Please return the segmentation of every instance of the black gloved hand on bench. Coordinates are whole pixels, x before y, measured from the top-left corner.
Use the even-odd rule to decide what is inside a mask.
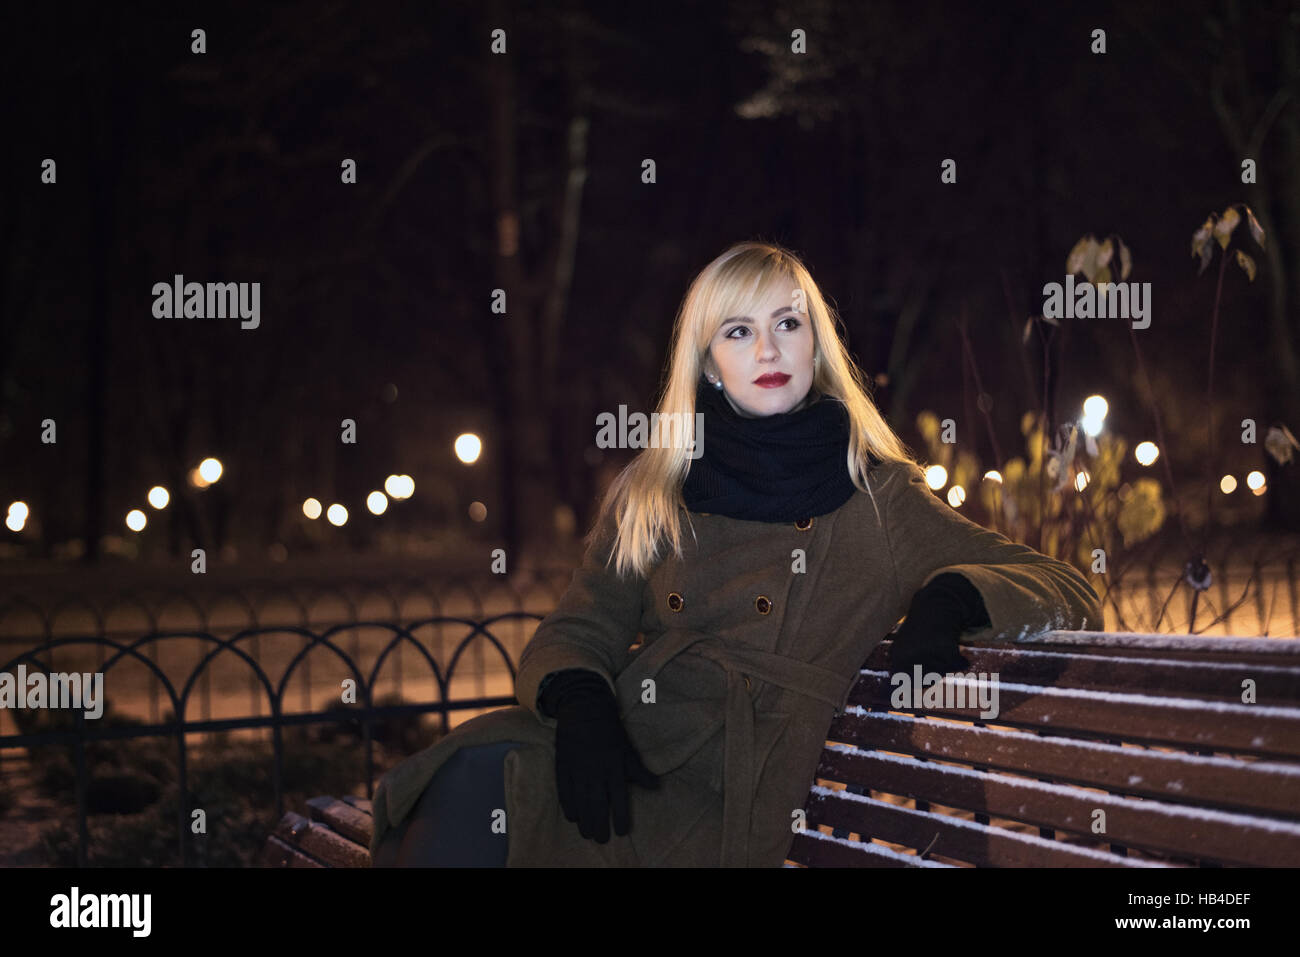
[[[600,674],[584,669],[569,669],[547,676],[538,702],[541,712],[556,719],[556,774],[560,803],[567,820],[578,824],[581,835],[602,844],[609,841],[610,816],[612,812],[615,834],[622,836],[630,831],[628,781],[653,789],[659,779],[644,767],[623,726],[616,697]]]
[[[982,597],[977,588],[961,574],[949,572],[937,576],[915,594],[906,617],[894,636],[889,655],[889,674],[904,672],[910,675],[915,665],[920,663],[923,675],[933,672],[942,674],[967,670],[970,662],[959,652],[960,635],[968,628],[990,626],[990,621]]]

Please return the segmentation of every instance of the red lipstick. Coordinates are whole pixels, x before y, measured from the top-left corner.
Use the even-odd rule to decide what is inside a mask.
[[[791,378],[789,375],[782,373],[768,373],[754,380],[754,384],[764,388],[778,388],[785,385]]]

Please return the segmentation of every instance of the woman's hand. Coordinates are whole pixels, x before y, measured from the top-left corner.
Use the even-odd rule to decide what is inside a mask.
[[[560,803],[567,820],[577,823],[582,837],[608,843],[610,818],[612,812],[615,834],[622,836],[630,832],[630,820],[627,782],[632,781],[648,788],[657,788],[658,778],[645,768],[629,739],[619,717],[617,700],[602,677],[594,672],[576,670],[560,673],[548,685],[543,696],[556,720],[556,774]]]
[[[922,675],[934,672],[941,674],[969,670],[970,662],[959,650],[960,636],[967,628],[990,624],[982,598],[976,588],[963,576],[957,573],[946,573],[936,577],[916,593],[903,623],[895,634],[888,656],[890,675],[903,671],[910,676],[916,664],[922,665]]]

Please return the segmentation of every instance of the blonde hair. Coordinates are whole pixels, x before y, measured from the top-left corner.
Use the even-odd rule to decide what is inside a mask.
[[[689,287],[677,315],[668,360],[665,389],[655,411],[688,424],[687,433],[693,433],[696,393],[711,340],[727,317],[753,314],[775,281],[785,280],[803,293],[814,337],[814,374],[812,390],[842,400],[847,408],[850,436],[846,467],[855,486],[875,498],[865,477],[870,467],[869,456],[916,466],[916,460],[875,407],[862,372],[851,359],[837,331],[838,317],[825,301],[807,269],[793,252],[765,241],[735,243],[701,270]],[[648,576],[666,541],[678,558],[682,557],[680,516],[684,511],[681,487],[691,463],[690,442],[675,442],[669,447],[646,447],[610,483],[587,541],[588,547],[598,540],[611,514],[617,517],[617,532],[610,555],[618,575]]]

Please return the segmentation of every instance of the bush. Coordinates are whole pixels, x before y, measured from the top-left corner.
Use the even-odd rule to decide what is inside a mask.
[[[190,745],[187,800],[180,801],[175,738],[163,737],[98,742],[86,745],[88,865],[140,867],[179,866],[178,828],[183,805],[189,865],[221,867],[254,866],[268,835],[279,822],[273,800],[271,743],[223,734],[214,741]],[[340,796],[362,792],[365,771],[360,720],[341,713],[339,723],[285,728],[282,758],[284,808],[302,810],[306,799],[325,794]],[[377,777],[395,760],[429,746],[442,735],[431,715],[410,715],[376,722],[372,727]],[[75,809],[75,750],[71,743],[30,748],[37,791]],[[76,866],[78,835],[75,812],[45,831],[40,845],[51,866]],[[54,711],[27,715],[27,731],[73,729],[72,715]],[[106,711],[99,721],[112,725],[137,725],[142,722]],[[207,833],[193,834],[194,810],[202,810]],[[389,695],[375,701],[379,705],[402,703],[396,695]],[[345,712],[355,707],[339,704],[330,710]]]
[[[272,752],[270,743],[222,740],[190,751],[189,795],[184,804],[189,865],[225,868],[254,866],[268,836],[277,823],[272,784]],[[179,866],[178,817],[182,809],[174,780],[163,786],[152,804],[135,812],[88,815],[88,865],[99,867],[148,867]],[[342,749],[332,744],[297,744],[283,750],[283,789],[285,809],[301,809],[308,798],[324,794],[345,795],[355,792],[364,772],[360,749]],[[78,837],[75,815],[45,831],[40,845],[51,866],[71,867],[76,865]],[[118,773],[99,784],[104,801],[138,799],[147,779]],[[193,834],[194,810],[202,810],[207,833]],[[352,760],[341,760],[340,750],[350,750]]]
[[[89,814],[105,813],[126,814],[138,812],[156,802],[161,794],[161,784],[146,774],[128,773],[112,773],[95,777],[88,782],[86,796],[86,807]]]
[[[88,808],[95,808],[94,801],[103,800],[107,811],[130,805],[137,811],[149,793],[154,795],[147,803],[157,800],[163,787],[175,780],[176,745],[173,739],[160,737],[89,742],[83,747],[88,778],[87,791]],[[67,742],[28,747],[38,792],[46,797],[75,802],[76,750],[74,742]],[[70,711],[51,710],[47,711],[15,711],[16,719],[25,734],[75,730],[75,717]],[[93,723],[98,727],[134,727],[144,723],[134,717],[113,713],[107,701],[103,716]],[[128,789],[136,796],[128,800]]]
[[[413,714],[388,717],[374,721],[371,726],[371,738],[390,750],[405,754],[415,753],[434,743],[441,735],[435,715],[430,714]],[[340,715],[339,722],[321,724],[301,731],[299,739],[321,743],[344,742],[359,743],[362,739],[362,729],[359,717],[346,714],[360,710],[356,706],[335,702],[325,710]],[[377,708],[407,703],[396,692],[378,697],[373,703]]]

